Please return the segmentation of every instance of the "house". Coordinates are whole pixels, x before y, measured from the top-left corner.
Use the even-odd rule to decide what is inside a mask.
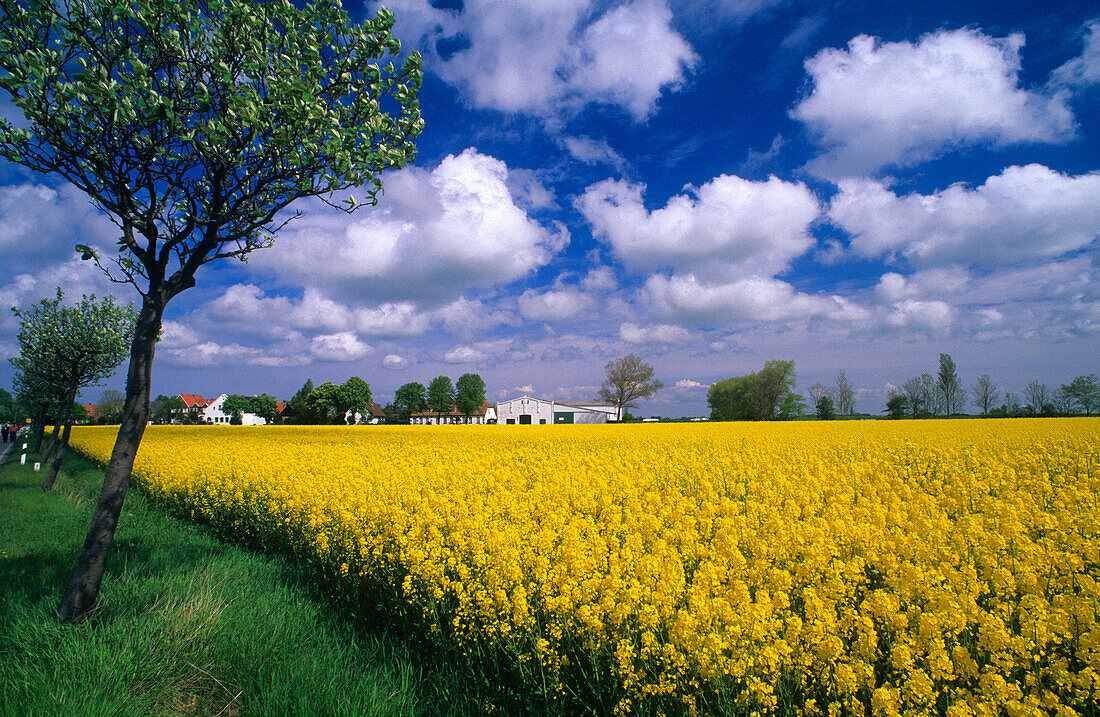
[[[597,401],[561,402],[524,396],[497,403],[496,410],[498,423],[527,425],[536,424],[591,424],[613,422],[619,419],[617,408],[612,404]]]
[[[377,405],[371,398],[368,402],[364,413],[354,412],[349,411],[345,416],[345,421],[350,425],[377,425],[385,422],[385,414],[382,408]]]
[[[86,413],[86,417],[83,422],[87,424],[95,424],[98,420],[99,417],[98,412],[99,406],[94,404],[81,404]]]
[[[464,415],[453,404],[450,411],[440,414],[430,411],[417,412],[410,415],[410,425],[449,425],[453,424],[466,425],[482,425],[496,422],[496,408],[484,400],[478,411],[468,416]]]
[[[203,412],[210,404],[211,400],[196,394],[178,394],[177,397],[181,400],[184,405],[183,412],[194,422],[198,422],[202,420]],[[180,421],[185,417],[179,416],[176,420]]]
[[[202,421],[206,423],[221,425],[230,425],[232,416],[224,412],[222,409],[224,402],[228,397],[228,394],[223,393],[217,398],[212,400],[202,411]],[[242,414],[242,425],[266,425],[265,419],[253,413],[246,412]]]

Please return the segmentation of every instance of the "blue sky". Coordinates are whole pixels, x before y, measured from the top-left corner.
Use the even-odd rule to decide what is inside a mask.
[[[564,400],[595,397],[606,361],[632,352],[652,362],[666,388],[638,408],[641,415],[703,415],[709,383],[756,369],[771,358],[795,360],[799,391],[846,371],[862,411],[879,413],[891,386],[937,366],[940,351],[953,355],[965,386],[984,373],[1017,394],[1033,379],[1055,386],[1100,367],[1100,5],[1092,3],[956,2],[899,3],[750,0],[500,0],[390,1],[404,47],[424,53],[426,73],[421,99],[426,125],[415,166],[386,176],[383,204],[348,217],[311,202],[298,205],[304,214],[247,263],[209,267],[170,305],[154,371],[153,393],[270,393],[288,399],[303,382],[363,377],[383,404],[404,382],[477,371],[493,400],[526,393]],[[62,286],[74,297],[87,292],[137,298],[127,286],[113,287],[71,251],[75,242],[114,246],[114,228],[72,187],[7,163],[0,170],[0,306],[26,305]],[[16,321],[0,313],[0,354],[13,355]],[[0,365],[0,385],[10,385],[11,368]],[[361,18],[371,3],[346,8]]]

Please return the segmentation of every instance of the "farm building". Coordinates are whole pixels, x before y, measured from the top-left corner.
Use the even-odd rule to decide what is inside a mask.
[[[523,396],[496,404],[499,424],[588,424],[612,422],[618,420],[617,410],[614,405],[596,401],[562,402]]]
[[[452,425],[456,424],[467,425],[481,425],[495,422],[495,408],[485,400],[476,413],[467,416],[463,415],[456,407],[452,406],[451,412],[439,414],[431,411],[423,411],[411,414],[410,419],[410,425]]]

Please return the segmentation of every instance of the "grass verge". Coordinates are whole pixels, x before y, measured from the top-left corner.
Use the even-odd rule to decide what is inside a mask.
[[[165,516],[132,487],[116,535],[96,610],[80,626],[59,625],[56,608],[80,547],[103,476],[101,468],[71,452],[53,492],[40,490],[41,474],[19,464],[14,452],[0,473],[0,715],[409,715],[469,712],[458,697],[450,711],[447,699],[459,691],[455,675],[440,679],[424,671],[399,641],[367,632],[337,614],[314,583],[279,556],[269,556],[217,540],[208,529]]]

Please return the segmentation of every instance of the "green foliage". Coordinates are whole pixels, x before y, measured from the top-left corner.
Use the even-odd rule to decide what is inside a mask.
[[[4,389],[0,388],[0,423],[11,423],[19,421],[22,417],[19,413],[16,400],[10,392]]]
[[[890,418],[895,420],[905,418],[909,411],[909,402],[905,395],[899,394],[892,394],[887,401],[885,412],[889,415]]]
[[[1073,407],[1083,411],[1086,416],[1091,415],[1092,411],[1100,407],[1100,382],[1095,374],[1077,376],[1071,383],[1062,387],[1072,402]]]
[[[278,409],[278,402],[276,398],[266,393],[263,393],[250,399],[250,411],[263,419],[269,424],[275,423],[277,419]]]
[[[335,406],[338,417],[347,416],[347,421],[353,423],[355,419],[355,414],[364,414],[371,399],[371,388],[361,377],[352,376],[340,386],[335,397]]]
[[[181,416],[186,407],[183,401],[177,396],[168,396],[161,394],[156,397],[150,404],[150,414],[151,418],[155,423],[164,424],[171,423],[176,417]]]
[[[777,418],[780,420],[795,420],[802,417],[805,413],[806,405],[802,396],[789,390],[784,396],[779,405],[777,412]]]
[[[314,389],[314,385],[311,379],[307,379],[305,383],[291,399],[288,403],[289,412],[291,415],[290,421],[296,424],[312,424],[318,422],[311,412],[309,401],[309,397]]]
[[[410,415],[426,408],[427,402],[427,388],[418,382],[409,382],[396,389],[394,403],[395,417],[399,423],[409,423]]]
[[[317,422],[326,424],[334,422],[337,417],[338,386],[330,382],[325,382],[313,389],[307,398],[306,403],[309,415],[313,417]],[[343,414],[339,414],[340,423],[344,423]]]
[[[459,377],[456,386],[455,404],[459,412],[467,417],[478,412],[485,400],[486,385],[483,379],[476,373],[466,373]]]
[[[455,390],[450,378],[446,376],[441,375],[432,379],[427,388],[426,402],[428,409],[438,414],[449,413],[454,406],[455,396]]]
[[[117,424],[121,421],[125,400],[125,394],[120,391],[113,389],[108,389],[103,391],[98,401],[97,418],[97,422],[101,424]]]
[[[714,383],[708,391],[707,399],[711,412],[711,418],[717,420],[773,420],[777,418],[790,418],[800,414],[801,397],[787,398],[793,391],[795,380],[793,361],[772,360],[767,362],[761,370],[745,376],[737,376]]]
[[[833,400],[829,395],[823,395],[818,398],[815,407],[815,415],[818,420],[834,420],[836,417],[836,412]]]

